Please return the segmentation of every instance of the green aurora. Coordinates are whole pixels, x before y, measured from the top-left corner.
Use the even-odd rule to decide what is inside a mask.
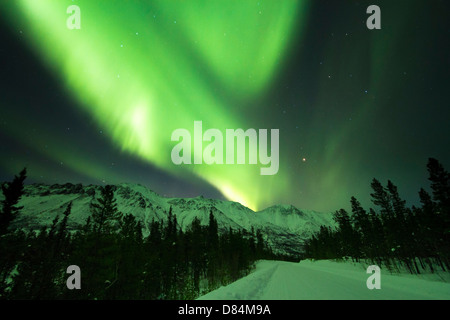
[[[203,119],[212,129],[245,128],[245,123],[239,114],[239,109],[246,105],[250,99],[266,88],[284,51],[287,46],[297,20],[303,18],[295,12],[305,12],[297,7],[305,7],[303,2],[290,1],[279,4],[273,1],[244,1],[153,1],[154,15],[144,14],[144,1],[138,1],[131,7],[123,1],[110,1],[106,4],[94,1],[76,1],[82,12],[82,29],[77,32],[67,28],[65,22],[68,16],[65,12],[71,1],[24,0],[15,2],[10,9],[16,22],[26,21],[33,33],[30,40],[46,62],[65,83],[86,111],[111,132],[111,139],[125,151],[129,152],[171,172],[182,175],[190,171],[208,181],[230,199],[256,209],[262,198],[276,197],[272,190],[258,187],[273,178],[259,176],[255,166],[248,165],[196,166],[177,168],[170,160],[170,152],[173,144],[170,140],[171,132],[177,128],[192,128],[194,120]],[[79,164],[78,159],[69,165],[84,173],[93,171],[90,163]],[[219,85],[221,89],[233,96],[233,102],[214,94],[214,85]],[[278,192],[286,191],[288,177],[282,173],[274,179],[287,182],[278,183]],[[237,184],[235,177],[248,182]]]
[[[404,172],[423,168],[418,177],[424,177],[426,157],[441,155],[428,154],[416,157],[402,168],[388,165],[387,154],[407,160],[411,155],[411,150],[399,156],[393,145],[378,145],[378,139],[389,140],[389,135],[394,135],[392,143],[404,143],[395,139],[405,133],[393,124],[384,134],[383,125],[375,130],[376,120],[386,116],[382,106],[391,106],[402,98],[390,98],[405,93],[409,84],[399,85],[398,79],[408,71],[422,72],[415,62],[424,52],[411,51],[409,59],[403,59],[395,52],[409,52],[404,48],[414,43],[404,38],[409,26],[423,10],[415,1],[400,17],[402,5],[383,5],[383,33],[371,33],[364,27],[366,1],[342,1],[358,5],[359,16],[342,13],[324,25],[330,28],[328,39],[315,39],[322,43],[316,53],[301,45],[316,35],[310,22],[319,20],[312,1],[228,0],[154,0],[150,1],[34,0],[2,1],[0,16],[6,20],[12,30],[24,30],[23,39],[42,61],[51,74],[61,82],[80,110],[91,117],[104,131],[112,143],[124,153],[147,162],[168,174],[187,180],[200,179],[217,189],[227,198],[257,210],[276,203],[286,203],[317,210],[330,210],[344,205],[355,191],[365,190],[372,177],[406,177],[404,185],[413,180]],[[192,131],[194,121],[203,121],[203,130],[216,129],[280,128],[280,171],[274,176],[259,175],[260,165],[173,165],[170,156],[174,144],[169,137],[176,128],[185,128]],[[127,180],[124,173],[111,174],[91,156],[74,148],[67,148],[66,140],[27,119],[39,131],[32,143],[21,130],[10,126],[6,133],[50,159],[65,159],[65,165],[75,172],[101,181],[106,176],[112,181]],[[73,4],[81,7],[81,30],[70,30],[66,27],[67,7]],[[300,61],[301,72],[289,77],[302,79],[289,92],[283,74],[289,74],[289,65],[295,59]],[[4,158],[1,165],[12,174],[17,167]],[[289,113],[289,122],[283,118],[284,105],[290,104],[295,110]],[[342,25],[345,18],[350,31],[346,34]],[[46,150],[37,147],[45,143],[54,147]],[[275,101],[278,94],[285,96],[280,104]],[[410,97],[404,103],[423,100]],[[9,120],[19,116],[10,111]],[[327,195],[319,204],[319,194]],[[398,70],[398,77],[393,75],[393,70]],[[309,82],[301,88],[301,81]],[[42,172],[49,170],[42,165]]]

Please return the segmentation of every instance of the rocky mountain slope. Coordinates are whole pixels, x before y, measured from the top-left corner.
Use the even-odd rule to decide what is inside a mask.
[[[149,233],[148,227],[152,219],[161,220],[166,219],[170,208],[177,217],[178,224],[184,230],[189,227],[195,217],[199,218],[202,224],[207,225],[211,210],[218,222],[219,230],[223,232],[229,229],[251,231],[252,226],[256,232],[260,228],[275,253],[295,254],[300,252],[303,240],[319,229],[320,225],[334,225],[331,214],[300,210],[291,205],[277,205],[255,212],[239,203],[228,201],[202,198],[165,198],[143,186],[135,184],[121,184],[115,186],[115,194],[119,211],[132,214],[143,222],[144,236]],[[25,193],[18,205],[24,206],[20,214],[10,227],[15,228],[39,229],[44,225],[50,225],[55,216],[63,213],[69,202],[73,201],[72,212],[69,218],[68,225],[70,229],[75,230],[84,225],[90,213],[90,204],[92,200],[100,195],[100,187],[92,185],[86,186],[68,183],[63,185],[51,185],[35,184],[25,186]]]

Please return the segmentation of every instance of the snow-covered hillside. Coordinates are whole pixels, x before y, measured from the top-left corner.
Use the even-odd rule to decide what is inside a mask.
[[[302,261],[298,263],[275,261],[259,261],[254,272],[243,278],[227,286],[222,287],[199,298],[199,300],[359,300],[408,300],[441,299],[446,300],[450,299],[450,283],[438,281],[439,277],[429,278],[406,274],[392,274],[382,269],[380,273],[380,289],[368,289],[366,283],[371,274],[367,274],[365,266],[348,262],[318,261],[314,262],[308,261]]]
[[[299,252],[303,240],[319,229],[320,225],[333,225],[331,214],[300,210],[292,206],[279,205],[270,207],[259,212],[255,212],[239,203],[228,201],[202,198],[165,198],[143,186],[135,184],[121,184],[116,186],[115,194],[119,211],[125,214],[131,213],[144,223],[144,235],[148,235],[148,226],[152,219],[159,220],[166,220],[170,207],[177,218],[177,222],[183,230],[189,227],[195,217],[199,218],[202,224],[206,225],[209,220],[209,214],[211,210],[217,220],[220,231],[225,231],[230,228],[251,231],[252,226],[256,230],[261,229],[268,242],[276,253],[295,254]],[[73,201],[72,212],[69,218],[69,228],[75,230],[83,226],[90,213],[90,202],[100,194],[100,186],[85,186],[67,183],[63,185],[51,185],[36,184],[26,186],[24,195],[19,203],[23,208],[20,214],[11,226],[12,228],[21,227],[32,229],[38,229],[43,225],[50,225],[55,216],[63,213],[69,202]]]

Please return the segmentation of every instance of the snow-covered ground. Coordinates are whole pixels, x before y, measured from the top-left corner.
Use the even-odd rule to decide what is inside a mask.
[[[367,288],[366,281],[372,274],[367,274],[364,266],[347,262],[321,261],[303,261],[297,263],[278,261],[259,261],[254,272],[243,278],[227,286],[222,287],[199,298],[199,300],[306,300],[310,299],[319,300],[354,300],[358,299],[369,300],[373,299],[380,300],[450,299],[450,283],[437,280],[438,276],[427,279],[412,275],[392,274],[382,268],[380,278],[381,288],[371,290]]]

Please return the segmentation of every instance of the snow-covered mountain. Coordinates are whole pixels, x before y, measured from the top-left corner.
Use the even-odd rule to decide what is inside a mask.
[[[225,231],[230,228],[250,231],[252,227],[256,230],[260,229],[275,252],[295,254],[300,251],[303,240],[319,229],[320,225],[334,225],[331,214],[300,210],[292,206],[278,205],[267,208],[261,211],[255,212],[239,203],[221,200],[207,199],[202,197],[190,198],[166,198],[159,195],[144,186],[136,184],[121,184],[115,186],[115,195],[119,211],[126,214],[130,213],[143,222],[145,236],[149,233],[148,227],[152,219],[159,220],[166,220],[170,207],[177,218],[178,225],[184,230],[192,223],[194,217],[198,217],[203,225],[208,224],[210,210],[218,221],[219,231]],[[23,207],[20,215],[15,219],[11,227],[16,228],[39,229],[43,225],[50,225],[55,216],[63,213],[69,202],[73,202],[72,211],[68,223],[69,228],[75,230],[84,225],[90,213],[90,204],[92,200],[100,195],[100,187],[95,185],[83,186],[79,184],[68,183],[63,185],[53,185],[35,184],[25,186],[25,193],[18,204]]]

